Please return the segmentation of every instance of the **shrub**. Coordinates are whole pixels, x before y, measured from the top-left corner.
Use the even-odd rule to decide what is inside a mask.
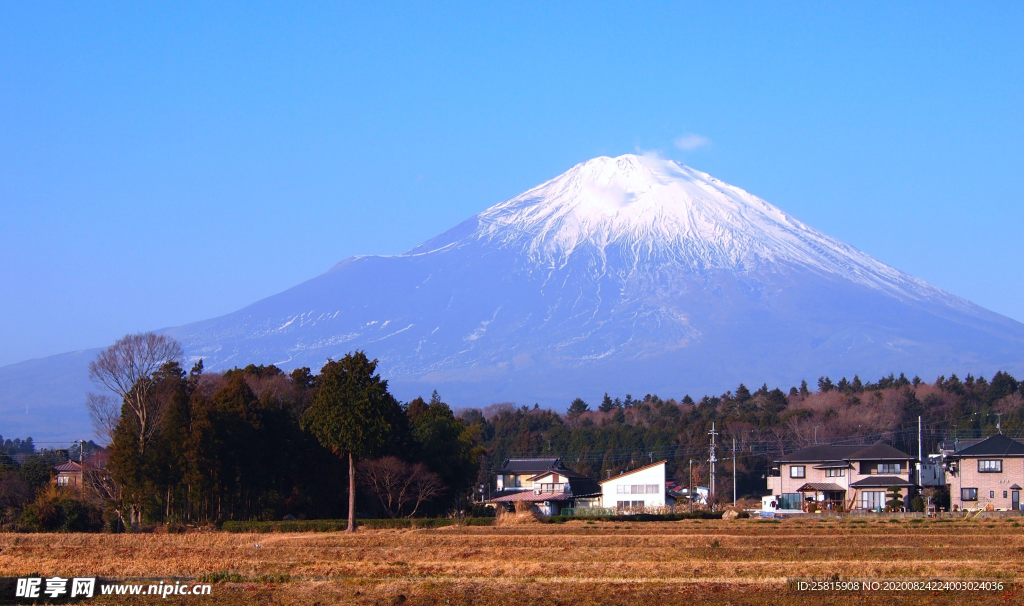
[[[491,518],[496,517],[496,508],[479,503],[473,503],[470,509],[469,514],[471,518]]]
[[[913,499],[912,504],[912,510],[915,512],[925,512],[925,501],[922,496],[918,495]]]
[[[52,486],[39,493],[35,501],[24,508],[19,520],[19,525],[22,530],[33,532],[94,532],[102,530],[104,523],[102,509],[95,505],[77,498],[67,491]]]
[[[546,519],[547,522],[560,523],[575,519],[581,519],[611,522],[654,522],[675,521],[691,519],[695,520],[722,519],[722,512],[715,512],[701,511],[692,513],[660,514],[633,514],[590,516],[552,516]],[[744,512],[738,517],[749,517],[749,513]]]

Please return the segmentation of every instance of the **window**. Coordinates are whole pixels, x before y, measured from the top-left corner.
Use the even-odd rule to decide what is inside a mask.
[[[826,477],[845,477],[845,469],[839,468],[833,469],[826,469]]]
[[[901,465],[898,463],[879,463],[877,467],[877,474],[901,474]]]
[[[988,498],[995,498],[995,491],[990,491],[990,497]]]
[[[616,485],[616,494],[659,494],[658,485],[654,484],[655,485]]]
[[[978,473],[1002,473],[1002,460],[978,460]]]
[[[645,507],[645,501],[617,501],[616,508],[621,510],[626,509],[641,509]]]
[[[60,486],[68,486],[68,481],[70,479],[66,476],[58,476],[57,479],[57,485]]]
[[[978,501],[978,488],[961,488],[961,501]]]
[[[805,470],[805,466],[790,466],[790,478],[805,478],[806,473]]]
[[[778,509],[800,509],[802,501],[803,495],[799,493],[785,493],[777,499]]]
[[[861,493],[861,504],[862,508],[870,510],[875,510],[885,506],[885,491],[867,491]]]
[[[1003,491],[1003,495],[1002,495],[1004,499],[1007,498],[1008,494],[1007,491]]]

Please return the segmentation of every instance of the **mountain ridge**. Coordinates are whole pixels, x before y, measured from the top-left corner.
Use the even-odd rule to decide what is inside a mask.
[[[513,198],[493,206],[398,256],[350,256],[316,277],[227,315],[164,330],[182,342],[190,362],[202,359],[207,370],[223,370],[252,363],[316,367],[357,348],[380,360],[380,370],[403,400],[438,389],[456,406],[482,406],[503,400],[563,407],[574,397],[597,398],[602,393],[658,393],[668,396],[722,392],[742,381],[788,386],[823,375],[883,376],[891,372],[917,374],[1024,372],[1024,325],[938,289],[806,225],[758,197],[691,168],[655,157],[629,155],[591,159]],[[25,376],[0,368],[0,386],[26,383]],[[0,412],[0,422],[17,417]]]

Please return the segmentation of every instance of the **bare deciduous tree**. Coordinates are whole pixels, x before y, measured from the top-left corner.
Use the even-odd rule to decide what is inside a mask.
[[[120,420],[120,413],[121,405],[116,399],[108,395],[89,393],[87,397],[86,405],[93,424],[95,435],[104,443],[110,445],[113,441],[114,431]]]
[[[149,333],[139,333],[125,336],[103,351],[89,365],[89,375],[91,380],[120,397],[138,422],[138,439],[140,455],[143,451],[158,425],[162,407],[151,395],[155,383],[153,375],[164,363],[182,358],[182,349],[179,343],[171,337]],[[107,409],[101,409],[100,414],[105,423],[110,421]]]
[[[443,494],[445,487],[439,476],[431,471],[422,463],[411,465],[391,455],[379,459],[360,462],[359,468],[362,481],[378,498],[387,515],[391,517],[413,517],[423,503]]]

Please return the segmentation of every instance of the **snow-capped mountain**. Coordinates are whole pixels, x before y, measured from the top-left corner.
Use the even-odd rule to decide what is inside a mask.
[[[871,377],[901,371],[931,379],[941,372],[1024,372],[1024,325],[932,287],[806,225],[759,198],[691,168],[659,158],[629,155],[592,159],[508,201],[496,205],[402,255],[350,257],[318,277],[231,314],[166,331],[182,341],[188,355],[213,371],[252,363],[317,369],[328,359],[358,348],[381,360],[380,369],[400,398],[407,399],[436,389],[455,406],[485,406],[498,400],[563,408],[573,397],[657,393],[664,397],[723,392],[741,382],[788,386],[823,375]],[[0,386],[24,385],[25,364],[0,369]],[[84,365],[90,353],[66,358],[69,373],[81,373],[80,391],[84,392]]]
[[[793,264],[843,277],[862,284],[912,298],[951,297],[917,279],[885,265],[859,251],[809,227],[757,197],[686,166],[656,157],[626,155],[616,158],[600,157],[576,166],[560,176],[476,216],[479,225],[470,237],[517,249],[538,267],[553,269],[565,265],[573,254],[593,255],[602,262],[602,269],[622,272],[643,271],[653,264],[672,263],[697,271],[716,269],[748,272],[781,264]],[[433,240],[413,251],[422,251],[440,243]],[[608,264],[609,257],[620,263],[613,267]],[[460,244],[457,239],[446,245]]]

